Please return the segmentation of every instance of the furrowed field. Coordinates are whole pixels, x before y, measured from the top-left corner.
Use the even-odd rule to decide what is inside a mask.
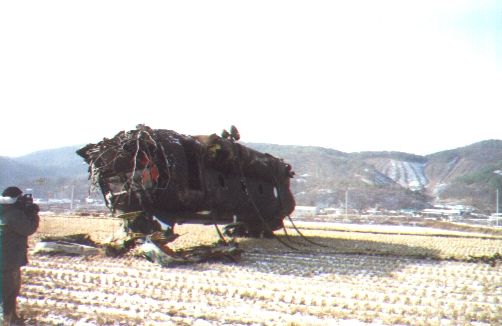
[[[137,257],[110,258],[101,256],[76,257],[35,255],[30,253],[30,264],[23,269],[24,283],[19,301],[20,311],[30,324],[49,325],[367,325],[394,325],[500,325],[502,314],[502,235],[494,232],[481,233],[452,231],[435,229],[303,223],[299,229],[308,239],[324,246],[306,242],[288,227],[289,241],[282,230],[275,233],[299,250],[288,248],[275,239],[237,239],[244,250],[241,261],[177,265],[173,267],[164,268]],[[96,241],[102,241],[119,227],[118,221],[110,218],[43,216],[39,232],[30,240],[32,247],[41,236],[89,233]],[[219,240],[214,226],[182,225],[175,230],[181,235],[172,245],[173,249],[209,243]]]

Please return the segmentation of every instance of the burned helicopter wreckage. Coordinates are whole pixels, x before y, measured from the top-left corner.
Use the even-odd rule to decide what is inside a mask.
[[[100,188],[108,206],[114,214],[134,216],[128,225],[130,231],[147,235],[159,230],[159,225],[165,225],[173,231],[175,224],[191,223],[206,224],[226,224],[225,234],[232,235],[257,237],[272,236],[273,231],[283,228],[283,219],[294,211],[295,201],[290,189],[290,180],[294,175],[291,166],[280,159],[268,154],[259,152],[237,142],[241,136],[233,125],[230,132],[223,131],[222,135],[187,136],[170,130],[155,129],[139,124],[135,130],[122,131],[110,139],[105,138],[100,143],[87,145],[76,152],[89,164],[90,179]]]

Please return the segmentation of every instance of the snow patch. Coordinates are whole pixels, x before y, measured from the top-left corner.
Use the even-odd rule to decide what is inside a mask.
[[[384,168],[384,173],[390,178],[402,186],[411,190],[421,190],[427,186],[428,180],[425,175],[424,171],[425,163],[413,162],[406,161],[390,160]]]

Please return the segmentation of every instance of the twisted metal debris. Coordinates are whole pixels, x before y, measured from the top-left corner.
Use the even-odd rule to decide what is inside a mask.
[[[128,220],[128,227],[132,233],[151,235],[160,231],[166,239],[172,237],[175,224],[189,223],[210,224],[226,224],[225,233],[233,236],[272,237],[274,231],[283,227],[283,220],[294,210],[295,202],[290,189],[290,179],[295,175],[290,165],[272,155],[256,151],[237,142],[241,136],[233,125],[230,132],[224,131],[221,136],[215,134],[199,136],[187,136],[171,130],[155,129],[139,124],[135,130],[121,131],[111,139],[105,138],[100,143],[87,145],[76,152],[89,164],[89,174],[93,184],[100,188],[108,206],[115,215],[135,214],[134,218]],[[164,240],[152,240],[161,246],[168,242]]]

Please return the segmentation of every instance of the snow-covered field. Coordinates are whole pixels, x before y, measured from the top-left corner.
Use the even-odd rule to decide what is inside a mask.
[[[456,231],[430,227],[398,225],[372,224],[352,224],[332,222],[312,222],[302,221],[300,222],[295,222],[296,226],[302,229],[319,229],[351,231],[358,232],[377,233],[403,234],[424,235],[462,236],[469,237],[491,237],[485,233],[467,232]],[[290,227],[292,224],[285,220],[285,226]],[[501,240],[502,236],[500,236]]]
[[[301,229],[309,239],[328,247],[320,247],[303,241],[298,237],[294,237],[296,250],[289,249],[273,239],[238,239],[245,252],[239,263],[204,263],[163,268],[140,258],[30,256],[30,265],[23,269],[24,283],[20,300],[20,310],[32,324],[49,325],[364,325],[389,325],[393,324],[416,325],[498,325],[502,317],[502,263],[491,264],[466,262],[469,256],[493,255],[502,252],[502,241],[501,237],[484,238],[457,235],[443,236],[425,234],[407,235],[396,233],[384,234],[344,231],[325,231]],[[200,226],[179,226],[178,233],[183,234],[173,246],[182,246],[214,241],[218,238],[213,228]],[[45,218],[41,227],[41,234],[56,229],[48,225],[61,220]]]

